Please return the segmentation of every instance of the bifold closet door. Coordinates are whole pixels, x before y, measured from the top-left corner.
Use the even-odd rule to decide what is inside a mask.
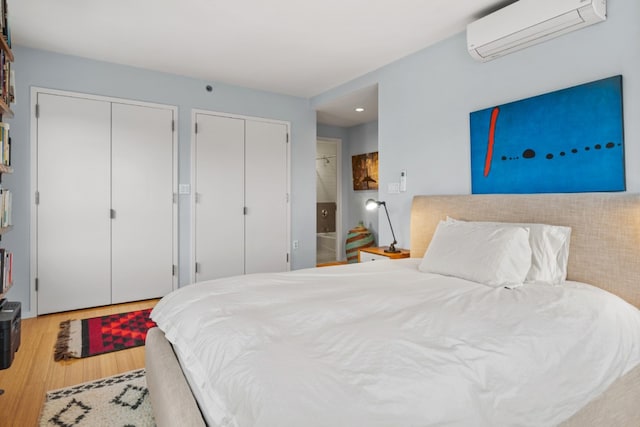
[[[282,123],[198,113],[195,117],[197,128],[194,147],[194,184],[195,199],[193,240],[196,265],[195,281],[252,273],[288,271],[288,173],[287,126]]]
[[[288,270],[288,213],[287,190],[288,182],[287,147],[287,128],[284,124],[250,120],[246,120],[245,129],[246,138],[245,143],[245,201],[247,208],[245,220],[245,273],[281,272]]]
[[[112,227],[112,303],[118,303],[160,297],[170,292],[173,287],[173,134],[172,130],[173,110],[136,105],[112,103],[112,185],[111,189],[113,214]]]
[[[39,201],[37,205],[37,242],[38,314],[63,311],[87,307],[111,304],[110,216],[110,139],[111,131],[110,102],[45,94],[38,94],[39,116],[37,120],[37,174]]]
[[[200,281],[236,275],[244,273],[244,173],[244,120],[240,119],[202,114],[196,114],[197,132],[195,136],[194,162],[195,172],[193,185],[196,198],[193,235],[196,265],[195,281]]]

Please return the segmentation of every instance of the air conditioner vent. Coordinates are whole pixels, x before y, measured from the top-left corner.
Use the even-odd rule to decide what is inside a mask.
[[[467,41],[469,54],[475,59],[484,62],[581,28],[606,20],[606,0],[521,0],[467,25]]]

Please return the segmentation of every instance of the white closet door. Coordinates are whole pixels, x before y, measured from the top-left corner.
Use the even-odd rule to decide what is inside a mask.
[[[194,257],[198,266],[195,278],[198,281],[241,274],[244,272],[244,168],[244,120],[203,114],[196,114],[197,130],[194,149],[195,165],[194,191],[196,196],[194,223]]]
[[[246,191],[245,195],[247,210],[245,230],[245,273],[250,273],[287,271],[289,265],[287,260],[288,246],[288,206],[286,198],[288,185],[287,139],[287,128],[284,124],[246,120],[245,163]]]
[[[112,221],[112,303],[119,303],[163,296],[173,290],[173,133],[172,129],[173,111],[168,109],[112,103],[112,205],[115,215]]]
[[[37,207],[37,242],[38,314],[48,313],[109,304],[111,300],[110,267],[110,166],[110,102],[45,94],[38,94],[38,101],[40,114],[37,120],[38,144],[37,150],[39,203]]]

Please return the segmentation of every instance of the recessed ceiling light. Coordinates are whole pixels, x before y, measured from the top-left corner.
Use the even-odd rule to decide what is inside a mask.
[[[356,107],[355,110],[357,112],[363,112],[366,110],[362,107]]]

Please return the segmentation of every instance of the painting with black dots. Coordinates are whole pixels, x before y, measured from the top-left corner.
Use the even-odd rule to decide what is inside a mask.
[[[622,75],[608,78],[470,113],[472,194],[553,193],[619,191],[625,191],[622,89]]]

